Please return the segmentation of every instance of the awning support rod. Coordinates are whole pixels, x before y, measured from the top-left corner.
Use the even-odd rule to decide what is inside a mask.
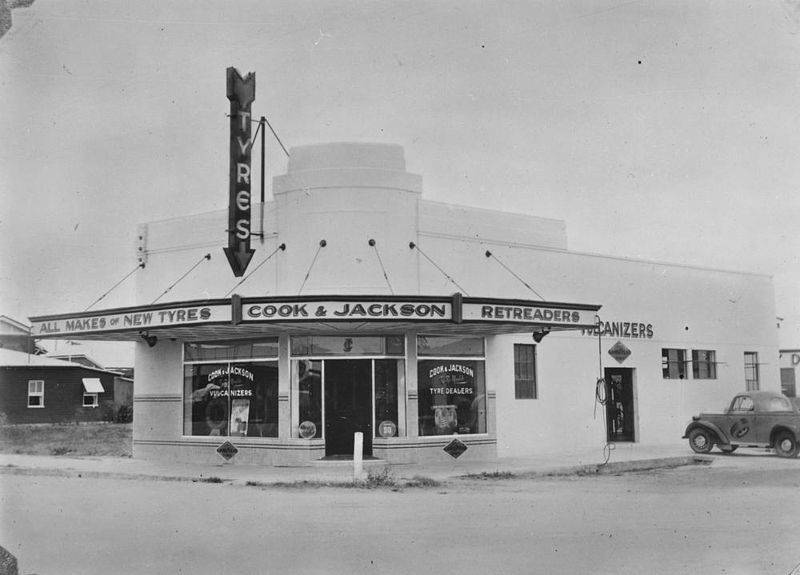
[[[135,268],[119,281],[115,285],[102,295],[85,309],[84,311],[88,311],[88,310],[99,302],[118,286],[122,283],[129,277],[135,273],[139,269],[145,269],[145,263],[143,262],[139,264]]]
[[[543,301],[547,300],[535,290],[526,282],[518,275],[494,255],[491,251],[487,250],[485,254],[487,258],[493,257],[500,265],[510,273],[517,279],[526,287]]]
[[[439,271],[465,295],[469,297],[469,295],[466,290],[462,287],[450,276],[439,266],[418,247],[418,245],[413,242],[409,242],[409,249],[415,249],[433,265]]]
[[[286,247],[286,243],[282,243],[270,254],[261,262],[254,268],[235,285],[231,290],[226,293],[224,297],[228,297],[233,291],[243,283],[250,277],[262,266],[270,259],[279,251],[285,251]]]
[[[197,267],[203,262],[211,259],[211,254],[207,254],[204,256],[182,276],[171,285],[151,303],[151,305],[156,303],[159,299],[165,295],[176,285],[193,271]]]

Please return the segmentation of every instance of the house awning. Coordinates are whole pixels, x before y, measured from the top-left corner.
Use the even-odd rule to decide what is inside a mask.
[[[86,393],[104,393],[104,389],[101,382],[99,378],[82,378],[84,389]]]

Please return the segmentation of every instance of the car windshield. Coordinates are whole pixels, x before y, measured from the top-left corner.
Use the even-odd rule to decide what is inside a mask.
[[[748,396],[738,396],[732,401],[731,411],[737,412],[748,411],[754,411],[754,404],[752,398]]]

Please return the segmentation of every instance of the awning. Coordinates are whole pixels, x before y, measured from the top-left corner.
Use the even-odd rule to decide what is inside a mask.
[[[101,382],[99,378],[82,378],[84,389],[86,393],[104,393],[104,389]]]
[[[463,297],[460,293],[449,296],[351,296],[241,297],[235,294],[230,299],[190,301],[30,318],[32,323],[31,334],[36,339],[104,340],[109,341],[145,341],[152,346],[159,340],[206,341],[275,336],[282,334],[377,334],[396,333],[408,330],[431,330],[444,335],[453,333],[483,335],[589,329],[594,329],[599,305],[508,299]]]

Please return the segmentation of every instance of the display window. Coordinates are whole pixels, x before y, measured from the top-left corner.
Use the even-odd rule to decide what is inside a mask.
[[[277,343],[265,345],[258,342],[231,344],[186,344],[184,367],[184,435],[196,436],[278,437],[278,363],[276,359],[253,359],[246,361],[207,361],[209,357],[236,359],[256,353],[269,354],[274,350],[277,356]]]
[[[418,340],[418,352],[420,356],[449,352],[449,357],[426,358],[418,360],[418,406],[419,436],[426,436],[487,433],[486,415],[485,363],[482,358],[466,358],[467,355],[483,355],[483,338],[424,337],[420,336]],[[422,353],[423,348],[431,353]]]

